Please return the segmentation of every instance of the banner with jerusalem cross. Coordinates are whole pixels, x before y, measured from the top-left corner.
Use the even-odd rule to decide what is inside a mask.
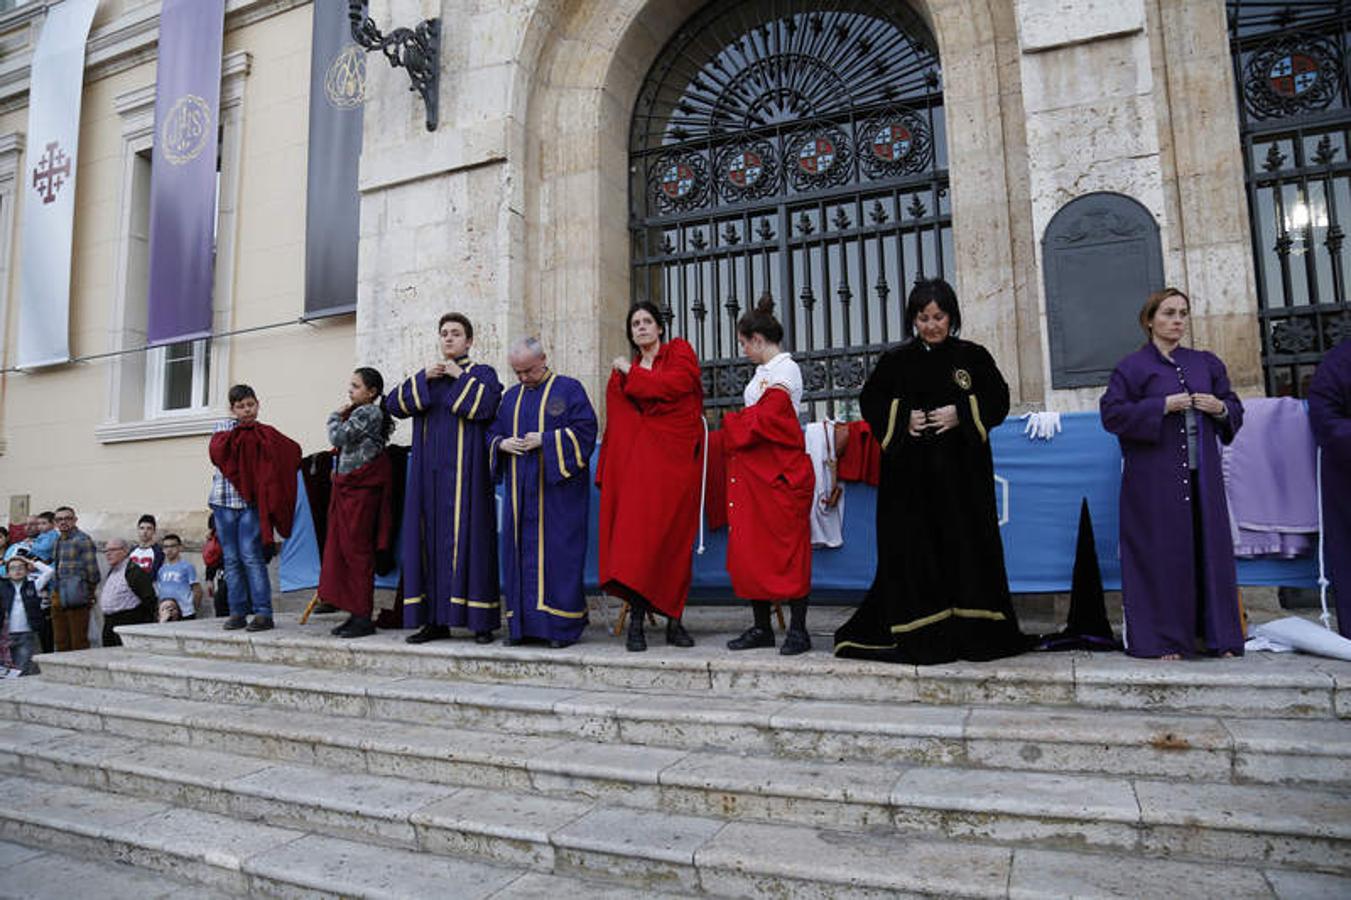
[[[318,0],[313,4],[306,215],[304,318],[316,318],[351,312],[356,307],[359,218],[358,168],[361,153],[366,76],[366,51],[352,41],[348,4],[339,0]]]
[[[56,364],[70,360],[69,321],[75,195],[85,47],[98,0],[67,0],[48,9],[31,65],[26,160],[21,180],[22,204],[18,365],[27,369]]]
[[[219,106],[225,0],[164,0],[160,18],[152,163],[149,255],[148,340],[153,346],[208,337],[212,330],[212,296],[217,213]]]

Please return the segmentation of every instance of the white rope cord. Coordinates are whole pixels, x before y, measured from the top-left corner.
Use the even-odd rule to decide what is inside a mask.
[[[1316,478],[1318,514],[1318,552],[1320,600],[1322,609],[1320,619],[1325,629],[1332,630],[1331,617],[1328,605],[1327,592],[1330,583],[1326,575],[1325,558],[1325,537],[1322,486],[1322,448],[1318,448],[1316,460]]]
[[[696,553],[703,556],[705,550],[705,513],[708,467],[708,429],[707,420],[701,415],[701,422],[703,426],[703,462],[701,482],[700,508],[699,513],[699,541]]]

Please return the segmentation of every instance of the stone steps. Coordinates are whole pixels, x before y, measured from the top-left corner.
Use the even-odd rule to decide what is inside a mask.
[[[169,900],[189,896],[197,900],[217,900],[231,895],[208,890],[197,885],[118,861],[95,860],[0,840],[1,891],[6,898],[23,898],[96,896],[101,900]]]
[[[443,896],[451,883],[456,897],[614,898],[664,889],[718,896],[873,896],[891,894],[974,897],[1167,896],[1184,883],[1189,896],[1240,897],[1345,896],[1351,879],[1278,868],[1156,860],[1143,867],[1132,857],[953,841],[937,842],[909,837],[702,818],[475,789],[450,789],[398,779],[350,775],[199,750],[184,755],[140,741],[25,724],[0,726],[0,760],[19,775],[0,776],[0,836],[168,872],[222,892],[290,896],[323,891],[355,896]]]
[[[45,682],[136,691],[216,703],[257,705],[344,717],[358,717],[522,735],[580,737],[599,743],[729,751],[793,759],[960,766],[1058,773],[1077,772],[1228,783],[1317,784],[1351,787],[1351,724],[1336,720],[1268,719],[1018,706],[967,707],[791,699],[776,701],[652,692],[641,694],[515,684],[486,684],[381,675],[342,679],[329,672],[292,666],[126,651],[114,655],[94,650],[54,655],[43,660]]]
[[[1118,654],[1040,654],[993,662],[918,667],[836,660],[821,649],[794,659],[782,659],[771,651],[730,654],[721,646],[729,634],[695,632],[699,645],[687,651],[664,647],[658,638],[646,654],[627,654],[620,642],[600,637],[560,652],[536,647],[481,646],[461,639],[418,646],[403,643],[403,632],[385,632],[355,641],[336,641],[326,634],[327,623],[298,627],[292,617],[280,617],[278,630],[257,634],[222,631],[215,620],[119,628],[128,648],[174,656],[204,657],[342,671],[352,681],[375,675],[482,683],[527,684],[566,689],[665,692],[738,699],[806,699],[972,706],[1034,705],[1212,715],[1247,718],[1351,718],[1351,664],[1302,656],[1273,659],[1268,653],[1233,660],[1137,661]]]
[[[351,774],[383,776],[451,787],[472,787],[651,811],[661,817],[694,817],[711,822],[781,823],[942,839],[977,840],[1245,863],[1257,860],[1274,865],[1351,874],[1351,798],[1338,790],[1217,784],[994,769],[840,763],[594,742],[553,736],[509,735],[160,696],[123,690],[51,683],[40,677],[0,684],[0,712],[8,720],[84,732],[93,749],[63,750],[61,739],[42,756],[48,767],[35,774],[52,776],[53,767],[78,766],[105,746],[124,752],[126,739],[162,748],[185,747]]]

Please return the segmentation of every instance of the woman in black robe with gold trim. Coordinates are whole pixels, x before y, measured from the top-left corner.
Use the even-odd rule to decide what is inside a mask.
[[[960,312],[953,287],[939,278],[917,284],[908,298],[904,325],[915,338],[882,354],[862,391],[859,405],[883,451],[877,506],[877,570],[873,584],[859,609],[835,634],[836,656],[929,665],[957,660],[987,660],[1019,654],[1031,646],[1019,630],[1010,597],[997,516],[989,432],[1006,418],[1009,408],[1009,390],[991,355],[980,345],[959,339]]]

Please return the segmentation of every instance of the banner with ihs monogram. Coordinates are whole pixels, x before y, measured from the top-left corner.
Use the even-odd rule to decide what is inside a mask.
[[[348,4],[343,0],[317,0],[313,5],[306,212],[305,286],[304,317],[315,318],[354,311],[356,305],[359,220],[358,167],[361,150],[366,79],[366,52],[352,41]]]
[[[164,0],[161,13],[158,49],[154,143],[152,159],[149,257],[148,340],[156,345],[208,337],[212,330],[212,295],[215,250],[219,106],[225,0]]]
[[[39,367],[69,361],[69,319],[75,197],[85,46],[98,0],[67,0],[48,9],[31,63],[26,159],[19,186],[25,195],[22,205],[18,361],[20,367]]]

